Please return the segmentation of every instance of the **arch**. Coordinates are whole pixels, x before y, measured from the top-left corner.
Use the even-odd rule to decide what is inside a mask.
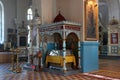
[[[72,32],[67,35],[66,44],[66,48],[69,49],[73,49],[71,48],[75,49],[73,48],[75,44],[73,43],[77,43],[78,44],[78,39],[79,39],[77,35],[74,33]],[[73,44],[74,44],[74,45],[73,46]],[[79,45],[77,45],[77,46],[78,46]]]
[[[3,43],[4,41],[4,6],[1,0],[0,2],[0,28],[1,26],[0,31],[0,43]]]
[[[62,35],[61,37],[60,33],[55,33],[53,34],[54,38],[55,48],[56,49],[62,50],[62,45],[63,41],[62,40]]]
[[[27,20],[32,20],[33,18],[33,12],[31,6],[29,9],[28,7],[27,14]]]
[[[66,33],[66,37],[67,36],[72,33],[76,35],[76,38],[77,36],[79,40],[80,38],[80,32],[76,31],[77,32],[73,31],[69,31]]]
[[[68,34],[66,41],[66,49],[72,50],[70,51],[74,54],[76,61],[77,67],[78,65],[78,55],[79,57],[78,52],[78,43],[79,39],[78,36],[74,33],[72,32]]]

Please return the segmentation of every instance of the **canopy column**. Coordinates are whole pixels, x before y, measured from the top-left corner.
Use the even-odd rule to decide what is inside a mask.
[[[81,54],[80,51],[80,39],[78,39],[78,67],[80,70],[81,66],[80,55]]]
[[[66,59],[65,61],[66,53],[66,34],[65,29],[65,25],[63,25],[63,70],[66,71],[67,70],[66,65]]]

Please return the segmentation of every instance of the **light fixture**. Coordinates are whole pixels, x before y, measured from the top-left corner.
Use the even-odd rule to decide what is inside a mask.
[[[93,5],[93,1],[91,0],[89,0],[88,3],[89,5]]]
[[[94,1],[96,0],[87,0],[88,5],[94,5],[92,6],[97,7],[98,4]]]

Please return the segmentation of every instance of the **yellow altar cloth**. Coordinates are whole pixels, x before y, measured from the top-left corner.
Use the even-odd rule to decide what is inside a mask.
[[[52,63],[56,63],[61,65],[62,66],[63,66],[64,60],[63,56],[49,56],[49,54],[46,58],[46,64],[48,64],[48,62]],[[76,62],[75,57],[74,55],[68,55],[65,57],[66,63],[68,63],[72,62],[74,66],[76,66]]]

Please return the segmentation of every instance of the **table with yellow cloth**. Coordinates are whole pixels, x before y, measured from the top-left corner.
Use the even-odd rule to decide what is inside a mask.
[[[52,63],[56,63],[61,65],[62,66],[63,66],[64,60],[63,56],[51,56],[47,55],[46,60],[46,64],[48,64],[48,62]],[[66,63],[71,63],[72,62],[74,66],[76,66],[76,62],[75,57],[74,55],[68,55],[65,57]]]

